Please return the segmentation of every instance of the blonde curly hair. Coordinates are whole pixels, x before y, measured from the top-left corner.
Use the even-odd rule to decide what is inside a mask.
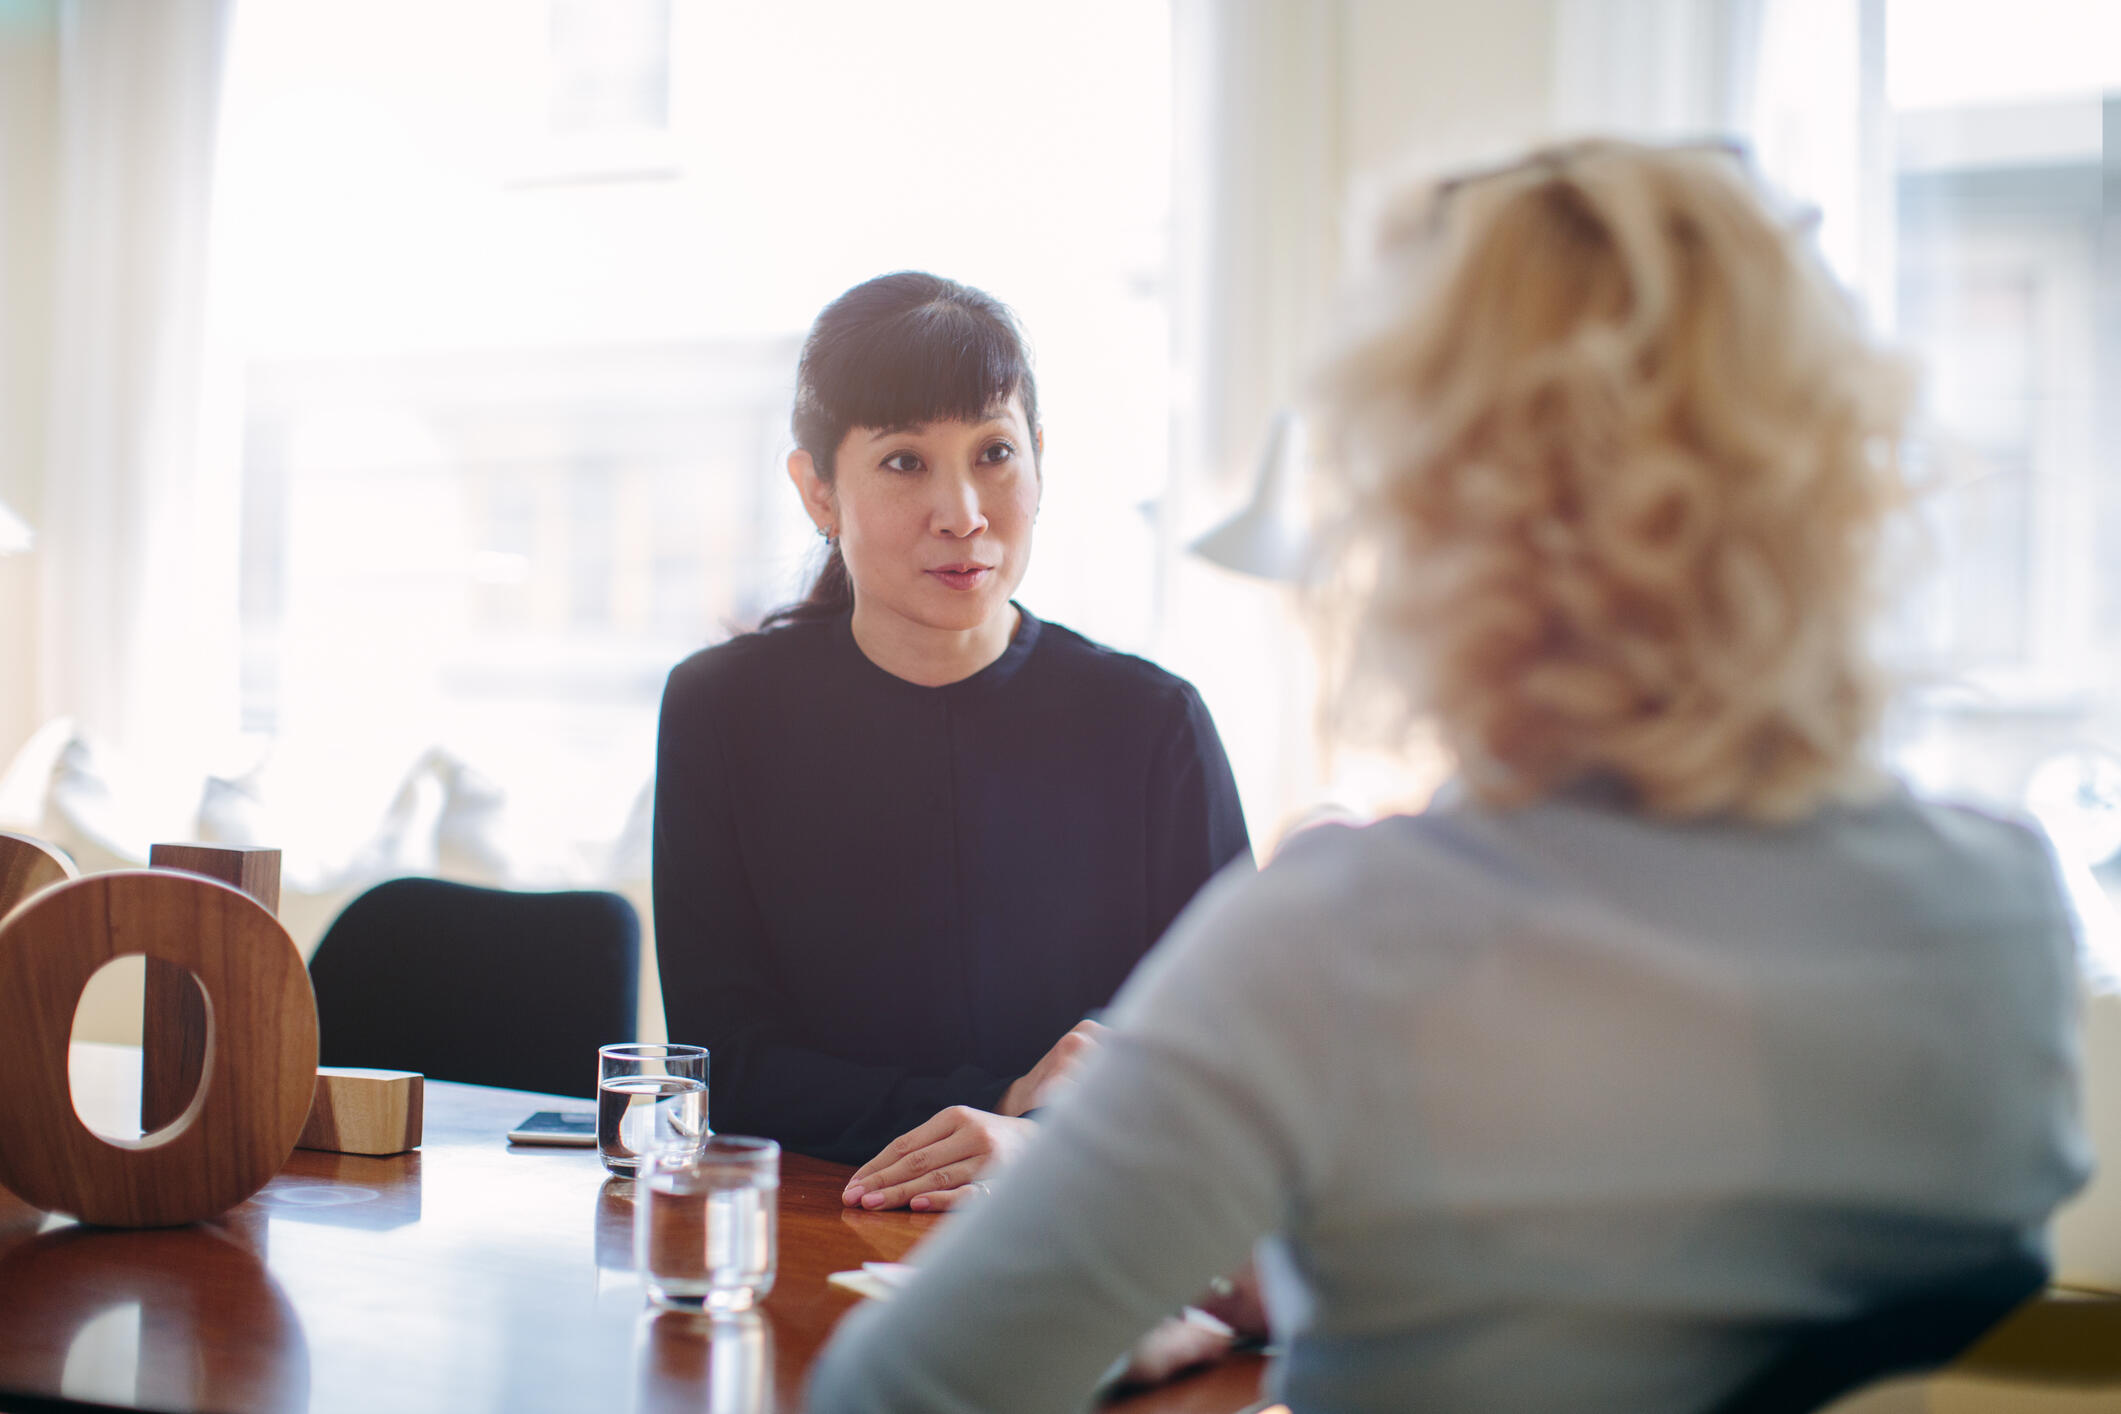
[[[1472,792],[1494,805],[1524,803],[1586,780],[1618,783],[1636,808],[1661,817],[1790,820],[1870,782],[1863,755],[1883,694],[1865,649],[1877,532],[1905,492],[1896,453],[1912,387],[1905,365],[1870,345],[1847,301],[1733,152],[1598,141],[1544,150],[1514,166],[1401,192],[1385,206],[1376,272],[1350,307],[1317,388],[1329,486],[1340,510],[1328,610],[1344,608],[1342,708],[1374,698],[1397,731],[1429,712]]]

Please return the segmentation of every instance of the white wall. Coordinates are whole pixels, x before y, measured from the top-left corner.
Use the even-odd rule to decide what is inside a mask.
[[[1345,154],[1350,173],[1358,178],[1396,167],[1436,170],[1507,156],[1550,134],[1555,37],[1562,0],[1483,0],[1478,5],[1445,0],[1345,0]]]
[[[1175,505],[1166,505],[1173,551],[1245,503],[1269,419],[1296,400],[1330,312],[1369,186],[1402,169],[1447,170],[1509,154],[1550,135],[1558,0],[1188,0],[1178,6],[1180,147],[1206,159],[1179,172],[1176,311],[1183,404],[1174,417]],[[1229,751],[1257,850],[1268,851],[1287,826],[1329,796],[1347,805],[1336,760],[1318,738],[1312,657],[1287,590],[1173,554],[1163,588],[1164,622],[1156,656],[1202,690]]]

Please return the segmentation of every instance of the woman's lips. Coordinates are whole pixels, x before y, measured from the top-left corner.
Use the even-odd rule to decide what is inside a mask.
[[[948,587],[957,590],[970,590],[980,585],[993,571],[992,566],[955,566],[932,569],[926,572]]]

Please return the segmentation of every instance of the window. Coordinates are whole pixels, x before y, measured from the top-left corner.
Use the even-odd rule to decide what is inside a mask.
[[[2104,864],[2121,844],[2113,778],[2121,737],[2121,427],[2108,408],[2121,381],[2121,126],[2121,15],[2107,8],[2036,2],[2001,26],[1992,12],[1902,0],[1888,7],[1885,77],[1891,136],[1892,287],[1885,293],[1898,338],[1920,357],[1925,375],[1924,476],[1936,489],[1926,505],[1927,552],[1935,571],[1900,623],[1903,659],[1939,686],[1918,696],[1896,732],[1901,760],[1928,787],[2012,808],[2033,805],[2086,864]]]
[[[659,132],[668,127],[670,0],[551,0],[550,36],[549,123],[554,135],[574,135],[636,131]]]
[[[506,874],[520,880],[606,877],[613,847],[650,779],[659,688],[673,663],[800,593],[819,546],[783,476],[790,386],[799,338],[821,304],[856,281],[896,268],[925,267],[985,287],[1018,309],[1037,349],[1048,449],[1039,552],[1024,594],[1037,610],[1125,648],[1147,641],[1154,538],[1138,507],[1163,489],[1168,419],[1169,10],[1136,0],[1025,8],[952,0],[911,10],[847,0],[744,6],[672,0],[249,0],[235,12],[217,199],[216,316],[242,361],[242,721],[288,789],[284,834],[359,839],[419,762],[440,755],[506,819]]]

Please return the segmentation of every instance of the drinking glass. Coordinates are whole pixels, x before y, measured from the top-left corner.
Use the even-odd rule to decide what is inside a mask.
[[[633,1176],[644,1156],[660,1147],[695,1148],[707,1131],[708,1051],[703,1047],[673,1044],[629,1043],[601,1046],[599,1053],[597,1141],[605,1167],[616,1175]]]
[[[636,1190],[635,1261],[651,1302],[667,1308],[720,1313],[748,1310],[771,1290],[776,1274],[779,1145],[770,1139],[710,1134],[696,1149],[664,1148],[646,1157]]]

